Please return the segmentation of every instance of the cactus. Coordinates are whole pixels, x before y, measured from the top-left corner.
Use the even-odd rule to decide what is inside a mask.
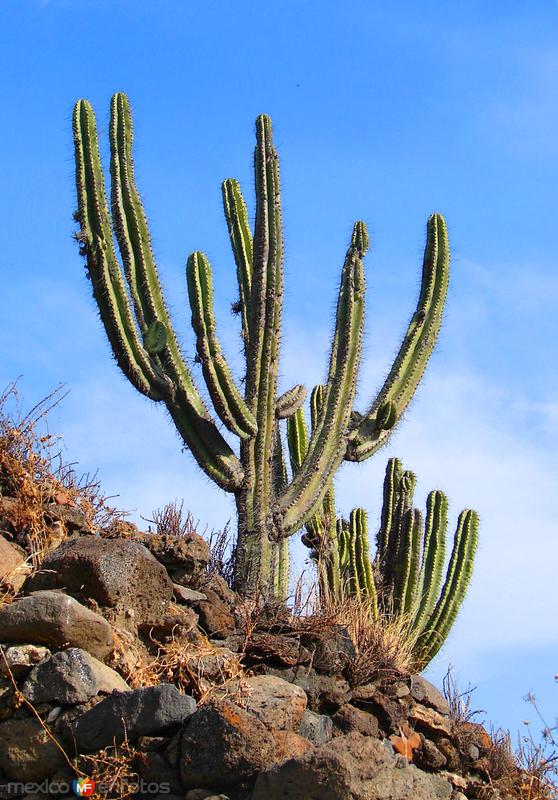
[[[355,223],[341,272],[335,326],[326,381],[320,398],[321,410],[290,480],[283,462],[280,420],[297,418],[304,402],[305,389],[301,384],[277,397],[283,291],[283,250],[279,169],[269,116],[261,115],[256,122],[255,176],[256,210],[253,235],[239,183],[230,179],[222,184],[223,205],[236,267],[239,295],[235,310],[239,312],[246,367],[242,382],[237,382],[220,345],[214,312],[212,270],[206,255],[196,251],[187,260],[186,274],[197,356],[214,410],[224,427],[239,438],[239,452],[234,451],[202,397],[175,334],[159,280],[147,220],[134,179],[132,117],[126,95],[116,93],[111,102],[110,139],[111,199],[107,201],[93,109],[85,99],[77,102],[73,115],[80,252],[85,256],[93,292],[116,362],[138,391],[150,399],[165,405],[184,443],[202,469],[222,489],[236,496],[238,523],[234,576],[236,590],[249,595],[259,587],[282,598],[288,586],[288,538],[314,518],[317,509],[331,506],[328,496],[331,480],[344,459],[361,462],[384,445],[405,410],[421,378],[440,328],[449,275],[449,250],[445,221],[439,213],[429,217],[419,302],[384,386],[363,415],[353,411],[363,332],[365,288],[363,258],[370,244],[364,222]],[[119,247],[122,265],[117,257],[114,239]]]
[[[336,522],[338,561],[336,580],[330,580],[328,570],[320,569],[322,592],[336,599],[351,596],[368,602],[374,618],[406,615],[415,642],[414,651],[417,664],[423,669],[436,654],[446,639],[463,601],[471,577],[478,538],[478,514],[468,508],[460,513],[445,579],[442,587],[447,525],[447,497],[440,491],[433,491],[428,494],[426,520],[413,505],[413,492],[416,481],[414,473],[402,470],[399,459],[389,459],[384,484],[384,498],[380,528],[377,536],[375,560],[371,562],[368,546],[367,515],[363,509],[353,509],[349,520],[340,519]],[[313,555],[319,562],[321,557],[319,545],[315,541]]]

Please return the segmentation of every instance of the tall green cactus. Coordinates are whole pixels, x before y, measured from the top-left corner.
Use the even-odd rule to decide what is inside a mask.
[[[283,249],[279,169],[269,117],[262,115],[256,120],[255,178],[256,210],[253,235],[239,183],[229,179],[222,184],[223,205],[237,271],[242,338],[246,362],[242,383],[235,380],[219,342],[213,305],[212,269],[205,254],[197,251],[188,258],[186,272],[197,356],[214,410],[226,429],[239,438],[239,451],[234,452],[203,400],[175,335],[160,284],[145,213],[135,184],[132,152],[133,132],[129,102],[124,94],[115,94],[111,102],[110,141],[111,201],[107,201],[93,109],[86,100],[77,101],[73,118],[80,249],[86,260],[94,296],[116,361],[131,383],[145,396],[165,405],[183,440],[202,469],[224,490],[235,494],[238,514],[238,534],[235,558],[235,587],[242,593],[253,593],[258,586],[283,597],[288,583],[288,538],[314,517],[317,508],[327,505],[327,489],[342,460],[363,461],[383,445],[405,410],[423,374],[440,328],[449,276],[449,249],[445,222],[439,213],[429,218],[419,303],[384,386],[363,415],[353,411],[363,332],[365,287],[363,259],[369,245],[365,223],[356,222],[342,269],[327,377],[320,401],[322,408],[291,479],[284,468],[279,420],[291,420],[304,401],[305,389],[300,385],[277,397],[283,291]],[[114,238],[119,246],[122,267],[116,254]]]
[[[468,508],[460,513],[444,582],[442,586],[447,530],[447,497],[440,491],[433,491],[428,494],[426,520],[413,505],[413,493],[416,480],[413,473],[403,470],[399,459],[389,459],[384,484],[384,500],[374,563],[370,561],[366,512],[361,509],[352,510],[349,520],[337,519],[337,574],[334,580],[329,579],[330,569],[320,569],[322,591],[338,599],[350,596],[369,602],[374,617],[382,616],[406,615],[416,642],[414,650],[417,663],[422,669],[436,655],[447,637],[462,603],[471,578],[478,537],[478,514]],[[322,550],[314,543],[313,555],[319,561],[329,558],[329,548]]]

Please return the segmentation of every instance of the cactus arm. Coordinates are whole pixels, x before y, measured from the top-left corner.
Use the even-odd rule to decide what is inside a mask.
[[[73,119],[73,129],[75,149],[76,181],[80,230],[78,237],[86,257],[94,295],[114,355],[118,365],[136,389],[151,399],[162,400],[171,388],[153,360],[140,341],[136,325],[130,309],[122,272],[114,251],[111,226],[100,159],[94,112],[90,104],[83,99],[75,104]]]
[[[439,594],[442,580],[445,552],[447,525],[447,512],[448,504],[446,496],[440,491],[431,491],[427,499],[427,508],[423,546],[423,555],[417,587],[417,596],[418,606],[413,623],[413,629],[420,631],[433,609]]]
[[[242,337],[246,351],[249,342],[250,310],[253,264],[253,243],[246,205],[238,181],[231,179],[226,179],[222,185],[222,192],[223,206],[229,232],[229,235],[237,270],[237,280],[239,288],[239,298],[242,323]]]
[[[356,568],[358,579],[358,583],[361,588],[361,592],[364,598],[369,602],[371,609],[373,618],[376,619],[378,615],[378,611],[376,589],[370,559],[368,533],[368,521],[366,512],[362,508],[358,508],[351,511],[349,523],[354,533],[356,541]]]
[[[379,564],[383,587],[393,594],[398,594],[399,590],[396,585],[401,576],[405,559],[405,553],[409,545],[408,539],[412,535],[409,527],[412,523],[414,489],[416,484],[416,476],[411,471],[407,470],[401,474],[397,492],[397,502],[383,561]]]
[[[416,596],[416,585],[419,573],[420,545],[423,521],[421,513],[416,509],[410,509],[405,512],[401,526],[401,536],[394,578],[393,605],[395,613],[404,614],[409,613],[413,607]]]
[[[164,399],[173,419],[178,420],[179,431],[201,467],[226,491],[235,491],[243,480],[243,472],[240,462],[211,420],[203,402],[178,351],[178,345],[164,305],[152,256],[146,221],[133,180],[133,165],[131,152],[132,132],[129,106],[124,95],[114,95],[111,106],[111,172],[113,184],[113,223],[123,258],[133,303],[137,306],[138,324],[144,338],[145,352],[154,346],[151,362],[167,390],[157,395],[147,394],[154,399]],[[91,106],[84,101],[78,101],[74,117],[74,132],[78,181],[78,200],[83,208],[79,185],[83,176],[93,180],[88,191],[88,213],[95,208],[97,243],[88,245],[98,253],[100,246],[104,254],[101,270],[109,273],[104,277],[97,275],[96,297],[109,339],[119,363],[134,385],[142,391],[133,370],[129,371],[130,345],[138,358],[142,354],[129,338],[135,327],[125,288],[112,246],[112,237],[105,197]],[[105,306],[108,298],[119,307],[120,323]],[[129,339],[124,342],[118,332],[123,327]],[[86,159],[80,169],[80,159],[83,155]],[[111,253],[106,249],[109,241]]]
[[[203,253],[197,252],[189,257],[187,264],[187,283],[192,316],[192,326],[197,336],[197,352],[201,362],[204,378],[215,409],[226,427],[241,438],[247,438],[254,435],[257,428],[254,416],[249,409],[236,385],[216,334],[212,273],[209,261]]]
[[[287,539],[283,538],[271,543],[272,554],[271,559],[272,581],[274,598],[281,603],[287,599],[289,584],[289,543]],[[276,495],[283,490],[288,479],[281,436],[279,426],[276,426],[275,443],[273,454],[273,474],[274,488]]]
[[[367,413],[358,419],[350,434],[345,459],[352,461],[362,461],[378,450],[387,440],[397,420],[401,418],[419,384],[436,341],[441,325],[449,278],[450,255],[446,224],[441,214],[434,214],[428,219],[427,236],[424,258],[421,289],[418,304],[392,368],[380,392]]]
[[[401,478],[402,470],[401,460],[394,458],[390,458],[387,464],[383,487],[383,500],[381,520],[376,542],[376,556],[375,561],[379,569],[385,561],[388,547],[396,517],[397,504],[399,496],[398,492]]]
[[[330,365],[321,418],[311,438],[307,455],[302,465],[278,503],[284,535],[290,535],[298,530],[305,521],[311,517],[316,506],[325,493],[329,480],[342,461],[346,446],[345,436],[356,391],[356,377],[360,359],[364,312],[364,296],[365,286],[362,260],[368,246],[368,237],[364,223],[360,222],[355,225],[343,268],[336,317],[336,329],[330,357]]]
[[[287,419],[287,437],[290,460],[293,474],[299,469],[307,453],[309,437],[304,415],[304,411],[302,407],[298,407],[292,416]]]
[[[465,596],[472,574],[473,564],[478,542],[478,514],[472,510],[464,510],[459,517],[453,547],[442,592],[436,606],[424,628],[426,635],[422,642],[421,658],[425,664],[433,659],[443,644],[453,624]]]
[[[273,500],[272,457],[276,422],[275,409],[279,354],[279,335],[283,290],[283,248],[282,239],[279,171],[277,155],[272,142],[271,120],[263,114],[256,121],[255,177],[256,191],[256,213],[252,283],[250,303],[250,337],[247,355],[246,396],[248,406],[256,418],[258,431],[256,437],[248,442],[244,459],[246,466],[246,520],[248,529],[272,530],[271,508]],[[249,564],[242,567],[249,572]]]
[[[276,402],[275,414],[277,419],[283,419],[291,417],[303,404],[306,398],[307,392],[305,386],[301,384],[297,384],[278,398]]]

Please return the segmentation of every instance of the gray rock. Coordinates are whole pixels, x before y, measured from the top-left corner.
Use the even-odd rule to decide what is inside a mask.
[[[70,594],[95,600],[101,606],[107,607],[132,617],[136,624],[157,620],[164,616],[173,595],[172,582],[165,569],[142,544],[127,540],[112,540],[86,536],[64,542],[47,556],[43,562],[41,570],[25,582],[29,590],[63,588]]]
[[[350,662],[356,655],[355,647],[347,627],[336,623],[325,633],[316,638],[314,648],[313,666],[319,672],[329,675],[340,675]]]
[[[272,675],[262,675],[243,679],[227,684],[226,690],[228,700],[247,711],[261,722],[268,728],[279,730],[297,730],[307,705],[307,697],[302,688]]]
[[[301,677],[295,678],[294,684],[301,687],[305,692],[308,698],[308,705],[310,709],[319,713],[334,713],[338,708],[351,699],[351,691],[348,683],[344,678],[317,674],[312,670],[310,673]]]
[[[34,703],[54,702],[64,704],[73,704],[84,703],[99,693],[109,694],[114,690],[123,692],[130,688],[119,674],[80,648],[70,648],[57,653],[33,669],[22,688],[23,693],[27,699]]]
[[[100,659],[105,658],[111,651],[114,645],[112,630],[109,624],[104,618],[88,609],[72,598],[58,591],[40,591],[6,605],[0,609],[0,641],[43,644],[52,648],[61,648],[69,646],[80,647]]]
[[[174,583],[173,586],[174,597],[180,602],[188,604],[196,603],[200,601],[207,600],[207,595],[202,592],[197,591],[188,587],[181,586],[180,584]]]
[[[336,730],[344,734],[354,731],[367,736],[379,737],[379,724],[377,719],[373,714],[355,707],[350,704],[344,704],[333,717],[332,721]]]
[[[213,589],[204,586],[204,592],[206,599],[192,604],[199,616],[199,622],[200,626],[206,634],[215,638],[224,638],[235,632],[235,622],[229,606]]]
[[[449,706],[447,701],[440,691],[428,681],[420,675],[414,675],[411,679],[411,694],[414,700],[423,705],[433,708],[441,714],[445,715],[449,715]]]
[[[331,718],[326,715],[321,715],[307,709],[303,714],[299,729],[300,735],[306,738],[313,743],[320,745],[325,743],[331,740],[333,736],[333,723]]]
[[[179,536],[173,536],[169,534],[138,533],[135,538],[148,548],[157,560],[166,567],[168,572],[176,583],[188,585],[192,580],[204,572],[210,560],[211,555],[209,546],[206,540],[194,532],[190,532]]]
[[[389,754],[379,740],[356,733],[350,733],[312,750],[301,757],[279,764],[258,776],[251,800],[309,800],[412,800],[450,800],[452,789],[451,783],[438,776],[429,775],[405,763],[397,764],[395,758]]]
[[[189,720],[184,729],[181,743],[180,770],[183,783],[186,789],[219,787],[228,788],[254,776],[266,768],[274,759],[275,745],[272,733],[253,715],[229,702],[223,701],[202,706]]]
[[[122,743],[126,737],[132,742],[142,736],[153,736],[174,733],[181,724],[196,711],[196,703],[193,698],[182,694],[171,684],[156,685],[125,692],[115,692],[68,725],[64,732],[65,739],[74,745],[78,753],[92,752],[116,743]]]
[[[50,656],[50,652],[47,647],[29,644],[15,645],[4,649],[4,657],[0,662],[0,673],[7,676],[10,672],[16,678],[24,677],[33,667]]]
[[[20,781],[40,781],[50,776],[67,763],[63,753],[35,717],[22,719],[13,719],[0,723],[0,768],[9,779]]]
[[[421,745],[416,752],[414,756],[414,761],[420,768],[428,770],[437,771],[443,768],[447,765],[447,759],[443,753],[428,739],[422,734],[420,734],[421,741]]]

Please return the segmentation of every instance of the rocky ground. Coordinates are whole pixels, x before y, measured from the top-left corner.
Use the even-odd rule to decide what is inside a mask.
[[[237,598],[222,576],[210,571],[209,544],[191,530],[178,535],[140,532],[135,526],[120,522],[95,532],[77,505],[63,497],[48,505],[44,519],[50,528],[40,566],[31,567],[27,550],[17,544],[23,526],[16,498],[0,497],[0,568],[4,591],[0,614],[0,796],[37,796],[44,790],[22,785],[49,779],[52,796],[72,796],[71,779],[87,777],[97,781],[96,795],[170,797],[191,800],[457,800],[513,797],[494,787],[495,744],[482,726],[453,715],[442,693],[420,676],[362,669],[362,657],[348,627],[321,616],[294,616],[283,608],[260,608]]]

